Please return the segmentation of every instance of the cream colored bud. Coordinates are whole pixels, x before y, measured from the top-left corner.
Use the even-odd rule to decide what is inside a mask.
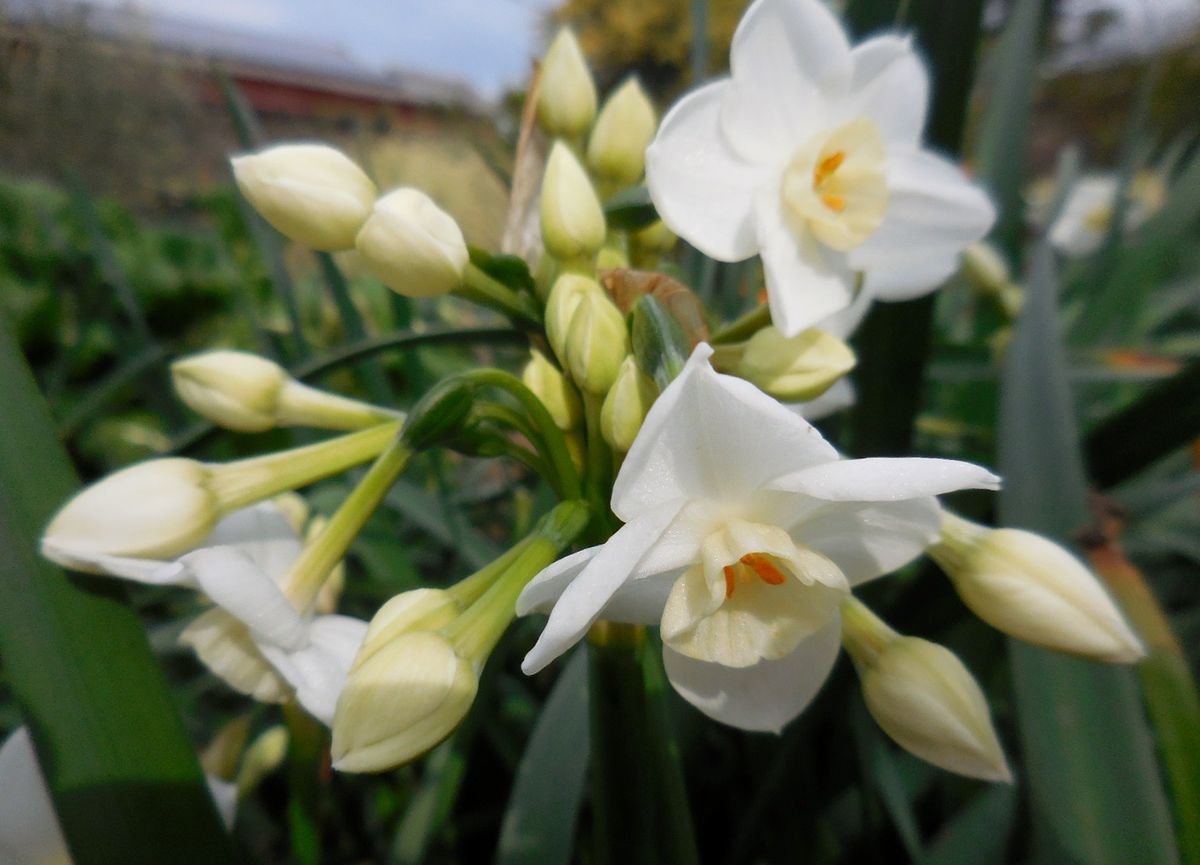
[[[954,654],[940,645],[914,637],[898,637],[882,648],[874,662],[861,671],[864,698],[871,715],[888,736],[917,757],[952,772],[989,781],[1011,781],[1011,774],[992,723],[985,697],[974,678]]]
[[[582,297],[589,293],[598,293],[603,296],[604,291],[596,281],[581,275],[566,272],[555,281],[547,298],[544,316],[544,324],[548,341],[559,361],[566,364],[566,347],[569,329],[576,310]]]
[[[619,185],[631,185],[640,178],[644,170],[646,149],[653,139],[657,129],[657,117],[653,106],[637,78],[631,77],[607,98],[598,116],[589,140],[587,154],[588,164],[595,174]]]
[[[478,689],[478,673],[471,660],[460,658],[451,642],[437,633],[422,630],[404,633],[391,640],[357,664],[351,672],[339,699],[333,726],[331,750],[334,768],[348,772],[380,771],[409,762],[436,746],[459,725],[469,710]]]
[[[1007,262],[1000,251],[988,241],[978,241],[971,244],[964,250],[962,262],[963,272],[972,286],[985,295],[998,293],[1011,282],[1011,273]]]
[[[425,193],[413,188],[399,188],[379,199],[356,239],[355,246],[369,271],[392,290],[407,297],[430,297],[448,293],[461,285],[469,257],[467,247],[459,226],[451,216],[437,206]]]
[[[840,339],[822,330],[811,328],[789,338],[772,325],[756,332],[747,343],[740,359],[732,369],[737,375],[750,381],[772,396],[784,401],[806,401],[814,399],[854,368],[856,360],[853,350]]]
[[[630,264],[628,256],[622,246],[611,243],[606,243],[597,254],[595,263],[597,271],[602,271],[623,268],[628,268]]]
[[[537,111],[538,123],[549,136],[577,139],[586,134],[596,114],[597,97],[595,85],[585,57],[573,32],[565,26],[557,33],[548,50],[541,67]]]
[[[1130,663],[1145,657],[1144,647],[1093,573],[1063,547],[1037,534],[1019,529],[990,529],[946,513],[939,542],[928,551],[949,576],[963,602],[984,621],[1013,637],[1056,651],[1107,662]]]
[[[604,396],[615,382],[622,363],[629,352],[628,331],[624,317],[616,306],[601,292],[586,292],[582,296],[571,320],[567,336],[567,366],[574,381],[581,390],[596,396]]]
[[[184,403],[204,417],[225,428],[248,432],[265,431],[276,426],[276,410],[280,391],[289,379],[287,372],[276,363],[260,356],[238,351],[216,350],[176,360],[171,366],[172,380],[177,393]]]
[[[341,151],[321,144],[283,144],[235,157],[231,161],[237,185],[250,204],[275,228],[290,238],[318,250],[334,251],[352,248],[359,230],[368,217],[377,192],[375,185],[359,167]]]
[[[641,370],[633,356],[629,355],[623,360],[616,380],[604,399],[601,412],[601,431],[605,440],[613,450],[624,454],[630,449],[657,394],[654,384]]]
[[[42,555],[66,567],[93,572],[101,571],[87,560],[95,556],[118,556],[152,558],[171,558],[193,547],[207,536],[221,515],[218,498],[210,489],[211,472],[204,464],[189,459],[166,458],[148,461],[123,469],[87,487],[67,502],[53,517],[42,537]]]
[[[543,244],[548,254],[562,261],[586,259],[595,256],[605,241],[607,229],[603,210],[590,180],[576,157],[566,145],[559,141],[554,144],[547,162],[540,196],[540,221]]]
[[[172,380],[177,393],[188,406],[207,419],[225,428],[245,432],[261,432],[280,426],[310,426],[328,429],[352,430],[395,419],[394,413],[353,400],[309,387],[291,378],[283,368],[271,360],[250,353],[228,350],[214,350],[182,358],[171,365]]]
[[[286,727],[282,725],[275,725],[262,732],[247,748],[236,780],[239,797],[243,797],[258,786],[262,779],[281,766],[286,756],[289,743],[289,735]]]
[[[522,373],[522,380],[526,387],[536,395],[545,406],[556,424],[562,430],[567,431],[578,427],[582,418],[582,409],[578,394],[562,372],[541,352],[534,349]]]
[[[461,606],[450,593],[443,590],[430,588],[420,588],[401,593],[393,597],[380,608],[373,617],[354,663],[355,669],[393,640],[409,632],[438,629],[450,623],[461,611]]]

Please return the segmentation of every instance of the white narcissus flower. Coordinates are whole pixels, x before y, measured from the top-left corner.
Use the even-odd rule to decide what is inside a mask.
[[[216,605],[199,616],[180,634],[180,641],[192,648],[209,669],[237,690],[263,702],[282,702],[293,694],[306,710],[326,724],[331,723],[340,689],[366,632],[366,622],[343,615],[314,615],[297,610],[278,583],[303,548],[299,536],[279,507],[269,502],[242,509],[221,520],[193,549],[170,561],[99,554],[86,557],[74,552],[69,566],[149,584],[184,586],[200,591]]]
[[[529,674],[541,669],[575,643],[599,619],[661,626],[667,675],[678,692],[712,718],[744,729],[777,731],[805,707],[829,673],[839,648],[839,607],[851,587],[898,568],[918,556],[937,536],[942,516],[934,496],[963,488],[996,488],[999,479],[979,466],[939,459],[842,459],[811,425],[744,380],[715,373],[707,361],[713,349],[701,343],[682,372],[654,404],[616,479],[611,506],[625,525],[604,544],[568,556],[538,574],[517,601],[518,614],[549,611],[549,620],[522,667]]]
[[[710,257],[729,262],[762,254],[773,321],[789,337],[851,303],[858,272],[867,272],[866,285],[880,300],[908,299],[933,289],[956,269],[959,252],[986,233],[994,220],[994,207],[953,163],[921,147],[929,93],[928,74],[907,38],[887,33],[852,48],[836,18],[820,0],[757,0],[743,16],[731,45],[731,75],[690,92],[668,113],[647,153],[647,185],[660,216],[671,229]]]
[[[22,726],[13,731],[0,747],[0,834],[0,863],[7,865],[70,865],[71,859],[28,729]],[[232,826],[237,802],[237,788],[235,784],[210,775],[206,777],[210,793],[226,826]]]
[[[1116,174],[1089,174],[1080,178],[1072,185],[1061,210],[1048,231],[1049,240],[1054,247],[1069,256],[1087,256],[1098,250],[1109,230],[1114,216],[1120,183]],[[1161,208],[1165,199],[1165,190],[1162,178],[1151,172],[1141,172],[1130,183],[1122,231],[1127,233],[1136,229]],[[1051,184],[1034,189],[1030,216],[1035,224],[1044,222],[1054,192]]]

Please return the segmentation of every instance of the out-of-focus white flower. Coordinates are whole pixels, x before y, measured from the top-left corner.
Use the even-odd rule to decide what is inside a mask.
[[[1079,178],[1071,188],[1059,214],[1049,229],[1048,236],[1053,247],[1070,256],[1086,256],[1098,250],[1108,232],[1114,217],[1120,179],[1114,174],[1090,174]],[[1122,230],[1126,233],[1134,231],[1163,206],[1166,194],[1161,176],[1146,170],[1135,176],[1130,185]],[[1043,225],[1054,194],[1053,184],[1042,183],[1034,185],[1030,195],[1030,219],[1036,225]]]
[[[941,517],[934,495],[971,487],[995,488],[999,479],[980,467],[956,461],[932,459],[842,459],[812,426],[746,381],[714,373],[708,362],[712,349],[700,343],[679,377],[656,400],[616,479],[611,506],[625,525],[604,544],[566,557],[542,571],[521,594],[517,612],[550,611],[549,620],[522,668],[535,673],[575,643],[597,619],[661,625],[667,674],[678,692],[713,718],[745,729],[778,730],[805,707],[827,676],[839,648],[839,608],[851,586],[901,567],[935,540]]]
[[[71,566],[148,584],[182,586],[198,590],[215,604],[186,627],[180,637],[212,671],[237,690],[264,702],[282,702],[294,694],[308,712],[330,724],[339,691],[366,631],[366,622],[340,615],[312,616],[295,608],[278,583],[302,549],[302,542],[281,509],[269,502],[240,510],[219,521],[190,551],[170,560],[103,554],[86,557],[75,551]]]
[[[993,206],[953,163],[920,147],[929,92],[928,74],[906,38],[886,33],[851,48],[838,21],[820,0],[757,0],[744,15],[731,45],[731,76],[693,90],[668,113],[646,155],[647,184],[660,216],[676,233],[713,258],[731,262],[762,254],[773,321],[789,337],[852,303],[857,272],[867,273],[865,286],[880,300],[906,299],[931,291],[956,269],[960,251],[986,233],[995,218]]]
[[[0,863],[7,865],[70,865],[71,859],[28,729],[23,726],[13,731],[0,747],[0,834]],[[233,824],[237,801],[237,786],[214,776],[206,776],[208,787],[220,815],[227,827]]]
[[[571,29],[564,27],[558,31],[548,50],[541,67],[537,112],[538,122],[548,135],[572,139],[581,138],[588,130],[596,114],[597,96],[594,82],[581,48]]]
[[[318,250],[333,251],[353,248],[357,233],[369,214],[376,195],[376,187],[363,171],[341,151],[322,144],[283,144],[235,157],[231,161],[237,185],[250,204],[274,227],[290,238]]]
[[[355,247],[369,271],[393,291],[408,297],[433,297],[452,291],[462,284],[464,271],[469,261],[469,253],[460,228],[455,220],[422,191],[412,188],[399,188],[377,200],[355,241]]]
[[[939,543],[930,548],[930,555],[946,571],[960,597],[980,618],[1009,635],[1046,648],[1106,662],[1129,663],[1145,657],[1145,649],[1103,587],[1087,567],[1058,544],[1031,532],[1011,528],[989,529],[946,512]]]

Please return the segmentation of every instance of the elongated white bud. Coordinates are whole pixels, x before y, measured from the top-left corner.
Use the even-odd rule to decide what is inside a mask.
[[[883,731],[904,749],[934,765],[959,774],[991,781],[1011,781],[1011,774],[997,736],[984,695],[972,675],[952,652],[941,646],[922,639],[897,634],[858,600],[850,597],[842,606],[843,644],[853,658],[861,680],[864,699],[871,714]]]
[[[358,235],[354,244],[369,271],[391,289],[406,297],[431,297],[447,293],[461,286],[469,255],[461,230],[455,220],[432,201],[425,193],[413,188],[400,188],[389,193],[378,200]]]
[[[568,368],[574,381],[583,391],[598,396],[606,394],[616,380],[622,363],[629,352],[628,331],[623,314],[602,292],[585,292],[581,298],[569,325],[566,348]]]
[[[547,254],[561,261],[573,261],[594,257],[604,243],[607,229],[604,214],[595,190],[578,160],[568,147],[560,141],[554,144],[547,162],[540,198],[540,215],[542,239]]]
[[[250,353],[228,350],[215,350],[183,358],[171,365],[172,380],[177,393],[188,406],[209,420],[225,428],[245,432],[259,432],[282,426],[309,426],[327,429],[352,430],[395,419],[393,414],[360,402],[309,387],[291,378],[283,368],[271,360]]]
[[[565,365],[567,361],[567,339],[571,322],[583,296],[590,293],[598,293],[603,296],[604,291],[596,281],[581,275],[566,272],[555,281],[548,296],[544,316],[544,324],[548,341],[560,363]]]
[[[573,32],[564,26],[555,36],[542,63],[537,108],[538,123],[548,135],[572,139],[581,138],[588,130],[596,114],[597,96],[594,82],[581,48]]]
[[[461,606],[450,593],[439,589],[421,588],[401,593],[393,597],[378,610],[369,625],[368,630],[354,663],[355,669],[391,641],[407,633],[424,630],[435,630],[449,624],[461,611]]]
[[[559,369],[552,364],[548,358],[535,348],[531,353],[531,358],[522,372],[522,381],[544,404],[557,426],[565,432],[578,427],[582,419],[582,409],[579,397],[574,388]]]
[[[632,76],[607,99],[598,116],[588,143],[587,158],[589,165],[595,174],[619,186],[634,184],[641,176],[645,165],[645,150],[654,137],[657,127],[657,118],[654,108],[637,78]]]
[[[97,573],[104,572],[88,559],[97,555],[155,558],[170,558],[196,545],[210,532],[221,515],[219,499],[210,488],[211,472],[204,464],[189,459],[168,458],[148,461],[121,470],[84,489],[66,503],[53,517],[42,538],[42,555],[66,567]]]
[[[377,192],[375,185],[359,167],[341,151],[322,144],[283,144],[235,157],[231,161],[237,185],[250,204],[275,228],[290,238],[318,250],[334,251],[352,248],[357,234],[369,214]]]
[[[628,355],[622,362],[616,381],[606,395],[601,409],[601,431],[605,440],[614,451],[625,453],[630,449],[657,394],[654,384],[640,369],[633,355]]]
[[[928,551],[948,575],[964,603],[983,620],[1011,636],[1056,651],[1107,662],[1130,663],[1145,657],[1144,647],[1092,571],[1061,546],[1033,532],[1014,529],[990,529],[946,513],[939,542]]]

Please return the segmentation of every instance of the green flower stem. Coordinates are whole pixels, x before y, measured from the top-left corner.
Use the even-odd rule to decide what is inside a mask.
[[[225,464],[212,465],[210,487],[226,513],[289,490],[297,488],[338,473],[372,459],[386,449],[399,435],[401,423],[394,421],[306,446]]]
[[[589,633],[589,707],[591,728],[595,860],[598,865],[653,865],[658,862],[656,837],[655,804],[651,801],[646,774],[650,762],[643,722],[646,716],[645,694],[642,676],[641,655],[645,639],[644,628],[600,622]]]
[[[842,643],[857,665],[869,667],[875,663],[882,650],[899,635],[864,604],[850,595],[843,603],[841,609],[842,633]]]
[[[583,393],[587,442],[585,473],[585,489],[587,497],[594,510],[593,516],[597,541],[603,541],[610,533],[605,517],[608,513],[613,479],[613,455],[602,434],[600,419],[603,399],[592,394]]]
[[[712,335],[710,341],[714,346],[724,343],[744,341],[763,328],[771,324],[770,311],[768,305],[762,304],[719,330]]]
[[[492,585],[461,615],[443,630],[443,634],[453,642],[460,657],[473,658],[481,666],[515,616],[515,603],[522,590],[535,575],[553,562],[584,528],[588,520],[588,506],[582,501],[562,502],[542,519],[532,534],[518,545],[519,551]]]
[[[404,421],[404,413],[325,391],[294,381],[289,381],[280,392],[278,412],[289,420],[288,425],[298,425],[311,426],[329,430],[353,431],[392,421]]]
[[[517,400],[525,410],[539,434],[540,441],[534,442],[535,446],[543,445],[552,470],[554,485],[560,497],[566,500],[582,498],[582,490],[579,478],[573,466],[564,436],[543,404],[520,380],[511,374],[500,370],[486,369],[467,373],[466,377],[476,384],[496,387],[507,392]]]
[[[489,420],[508,427],[523,436],[535,446],[544,445],[538,432],[525,416],[507,406],[489,402],[477,404],[474,410],[475,416],[481,420]]]
[[[468,263],[463,274],[463,284],[454,292],[459,296],[507,315],[516,322],[537,328],[541,328],[541,319],[540,312],[530,298],[519,294],[486,273],[474,264]]]
[[[283,580],[284,591],[301,612],[310,612],[323,585],[337,562],[341,560],[352,542],[405,467],[413,452],[397,438],[377,459],[357,486],[342,503],[322,531],[308,544],[292,565]]]

